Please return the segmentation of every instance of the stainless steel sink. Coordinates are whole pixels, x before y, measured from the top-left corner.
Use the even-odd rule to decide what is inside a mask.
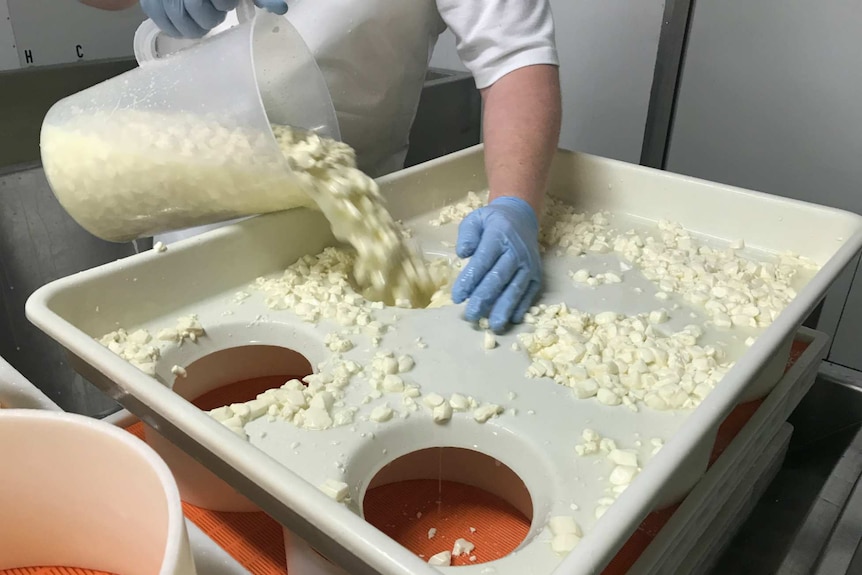
[[[132,243],[109,243],[97,239],[75,223],[56,200],[40,167],[30,165],[13,168],[0,168],[0,355],[64,410],[92,416],[100,416],[115,411],[119,406],[76,373],[66,362],[66,356],[60,347],[26,319],[24,312],[25,301],[34,290],[49,282],[135,253],[136,249]],[[143,250],[150,246],[148,240],[139,240],[138,247]]]

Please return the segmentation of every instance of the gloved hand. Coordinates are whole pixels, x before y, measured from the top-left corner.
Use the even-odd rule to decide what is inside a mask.
[[[500,332],[510,323],[520,323],[541,289],[542,273],[538,242],[538,219],[532,207],[523,199],[512,197],[499,197],[489,204],[470,213],[460,224],[456,252],[460,258],[471,258],[454,283],[451,297],[456,304],[469,299],[465,313],[467,321],[476,321],[490,314],[489,322],[493,331]]]
[[[200,38],[223,21],[227,12],[237,7],[238,0],[140,0],[141,7],[146,14],[162,31],[171,36],[181,38]],[[258,7],[280,15],[286,14],[288,7],[285,0],[254,0],[254,4]]]

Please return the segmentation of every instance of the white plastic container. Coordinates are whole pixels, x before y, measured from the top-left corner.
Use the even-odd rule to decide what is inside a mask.
[[[131,575],[195,575],[195,570],[178,491],[168,468],[149,447],[126,432],[103,422],[77,415],[37,410],[0,409],[0,442],[4,464],[0,478],[0,570],[32,566],[70,566]]]
[[[139,49],[140,67],[61,100],[50,109],[43,122],[41,137],[42,162],[49,182],[60,203],[81,226],[102,239],[120,242],[174,230],[304,205],[314,205],[297,184],[272,134],[271,123],[311,130],[339,140],[337,117],[323,77],[305,42],[287,20],[260,10],[252,19],[162,58]]]
[[[680,500],[702,476],[719,425],[756,383],[761,397],[774,387],[780,376],[761,378],[765,365],[786,361],[786,344],[837,276],[862,246],[862,219],[857,215],[591,156],[560,151],[551,176],[551,192],[585,212],[604,210],[653,222],[662,219],[675,220],[699,236],[728,241],[744,238],[749,247],[770,252],[794,251],[823,265],[778,318],[764,331],[695,411],[678,415],[644,409],[636,413],[573,398],[571,390],[547,380],[523,379],[529,359],[508,350],[518,331],[498,337],[499,349],[483,351],[481,333],[464,326],[458,306],[421,311],[386,310],[401,316],[396,331],[381,346],[413,354],[417,365],[409,374],[425,391],[466,393],[519,411],[478,425],[465,413],[444,425],[433,425],[426,410],[381,425],[358,418],[354,426],[318,432],[254,422],[246,426],[251,442],[244,441],[172,392],[171,365],[188,365],[211,354],[247,343],[288,346],[304,354],[314,366],[325,356],[324,337],[336,328],[302,323],[293,313],[268,310],[260,293],[231,305],[232,295],[261,276],[277,273],[304,255],[316,253],[334,242],[321,214],[300,209],[256,218],[172,245],[166,253],[145,253],[58,281],[37,291],[28,302],[28,318],[69,349],[72,363],[92,382],[119,395],[130,410],[164,429],[171,440],[216,471],[311,547],[351,573],[435,573],[433,569],[360,518],[362,498],[376,473],[395,458],[429,447],[463,447],[500,460],[520,477],[532,497],[533,521],[527,538],[516,552],[492,564],[458,567],[466,572],[492,568],[498,573],[598,573],[649,512]],[[394,218],[427,222],[439,207],[486,187],[481,145],[380,179]],[[667,439],[665,445],[599,520],[594,517],[595,504],[607,486],[593,461],[576,459],[574,448],[579,433],[588,426],[615,440],[634,441],[633,434]],[[207,333],[196,342],[164,351],[154,380],[92,340],[120,326],[158,330],[186,313],[197,313]],[[656,309],[655,287],[644,280],[642,293],[633,291],[637,277],[604,291],[575,290],[562,264],[548,263],[548,302],[568,301],[590,313],[609,310],[629,314]],[[549,515],[573,514],[587,534],[565,560],[552,554],[546,527]],[[349,505],[336,504],[317,488],[328,478],[342,479],[351,487]],[[451,236],[426,237],[416,232],[431,252],[447,253],[438,242]],[[817,235],[802,237],[798,229],[821,229]],[[283,448],[294,440],[303,445],[296,453]],[[414,339],[421,336],[429,347],[418,351]],[[341,456],[346,466],[342,476],[334,463]],[[367,392],[361,385],[350,406]],[[374,353],[359,346],[351,354]]]

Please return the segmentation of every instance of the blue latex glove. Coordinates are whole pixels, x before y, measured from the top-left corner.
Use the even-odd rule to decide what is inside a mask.
[[[223,21],[227,12],[237,7],[238,0],[140,0],[141,7],[146,14],[162,31],[171,36],[181,38],[200,38]],[[288,7],[285,0],[254,0],[254,4],[258,7],[279,15],[286,14]]]
[[[492,330],[500,332],[510,323],[520,323],[541,289],[542,273],[538,242],[538,219],[532,207],[523,199],[512,197],[502,197],[494,200],[488,205],[472,212],[460,224],[456,252],[460,258],[471,258],[456,280],[452,290],[453,302],[460,303],[469,299],[465,313],[467,321],[476,321],[487,316]]]

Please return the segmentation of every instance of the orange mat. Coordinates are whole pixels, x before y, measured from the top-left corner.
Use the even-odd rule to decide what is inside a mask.
[[[475,563],[490,561],[505,556],[521,543],[529,529],[529,521],[505,501],[473,487],[449,482],[442,482],[443,498],[438,497],[438,480],[418,480],[382,486],[369,491],[365,501],[367,520],[416,554],[427,558],[440,551],[451,549],[455,539],[462,537],[474,543]],[[280,525],[264,513],[228,513],[208,511],[183,503],[185,515],[254,575],[286,575],[283,537]],[[625,575],[678,508],[678,504],[669,508],[651,513],[643,522],[605,569],[601,575]],[[286,375],[250,380],[227,386],[203,396],[193,402],[204,410],[237,401],[246,401],[265,389],[276,386],[294,376]],[[755,413],[764,400],[758,400],[737,406],[720,427],[709,462],[711,466]],[[55,567],[18,569],[0,571],[0,575],[109,575],[87,570]],[[787,369],[791,367],[808,346],[803,342],[794,342]],[[143,425],[136,422],[127,431],[143,439]],[[453,565],[471,564],[469,555],[453,558]],[[437,529],[435,537],[428,539],[428,529]]]
[[[4,570],[0,570],[0,574],[5,575],[113,575],[106,572],[76,568],[62,567],[28,567],[26,568],[19,568]]]
[[[491,561],[508,555],[525,539],[530,527],[530,520],[504,500],[472,486],[433,479],[405,481],[370,489],[363,502],[366,520],[410,550],[423,558],[428,558],[442,551],[451,550],[457,538],[463,538],[474,544],[475,548],[471,554],[452,558],[452,565],[464,565]],[[432,527],[437,533],[430,539],[428,535]]]

